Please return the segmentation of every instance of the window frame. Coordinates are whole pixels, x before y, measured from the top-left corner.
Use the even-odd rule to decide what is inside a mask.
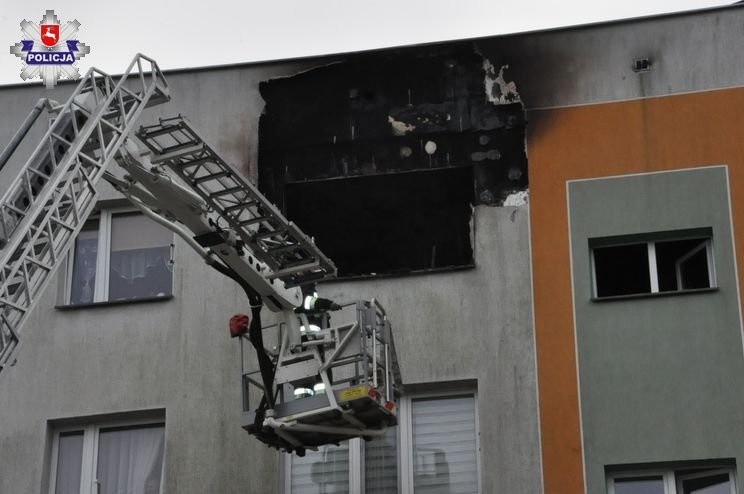
[[[703,229],[684,230],[676,232],[662,232],[639,235],[625,235],[614,237],[589,238],[589,247],[591,286],[591,300],[598,301],[691,293],[718,290],[718,281],[715,266],[713,235],[712,228],[701,228]],[[598,296],[595,256],[595,250],[600,248],[628,246],[646,244],[650,291],[631,294],[627,294],[603,296]],[[677,260],[675,264],[678,285],[680,281],[679,265],[701,250],[705,248],[707,263],[709,287],[700,288],[659,291],[659,277],[656,253],[656,244],[662,242],[690,240],[698,238],[704,239],[701,244]]]
[[[74,241],[67,256],[65,276],[63,305],[65,308],[84,307],[103,304],[135,303],[140,301],[161,300],[166,300],[173,297],[175,286],[174,276],[171,277],[170,295],[159,297],[141,297],[125,300],[109,300],[109,270],[111,255],[111,241],[113,217],[120,214],[138,214],[149,221],[153,221],[136,208],[129,206],[102,208],[91,215],[86,221],[98,220],[98,247],[96,262],[96,272],[93,302],[76,304],[71,303],[74,263],[76,246]],[[170,254],[170,264],[173,265],[175,252],[175,237],[171,231]]]
[[[443,399],[459,397],[472,397],[474,401],[474,417],[477,487],[477,493],[482,493],[480,426],[477,389],[467,387],[463,388],[440,391],[413,392],[400,397],[398,407],[398,416],[399,422],[396,428],[396,437],[398,466],[397,471],[397,493],[402,494],[414,494],[413,471],[412,402],[421,399]],[[349,440],[349,492],[364,494],[366,490],[365,473],[365,442],[359,438]],[[283,466],[281,470],[284,475],[281,485],[283,494],[292,494],[291,481],[292,455],[282,454]]]
[[[638,469],[633,469],[626,471],[609,472],[606,476],[606,490],[607,494],[615,494],[614,480],[624,478],[637,478],[657,476],[661,476],[664,484],[664,494],[678,494],[682,492],[681,487],[681,482],[687,478],[691,478],[700,477],[722,473],[728,473],[731,484],[731,494],[737,494],[736,488],[737,484],[737,476],[736,467],[732,465],[711,465],[701,464],[699,465],[691,464],[689,465],[666,468]],[[700,469],[705,471],[685,473],[686,471]]]
[[[56,488],[60,435],[69,432],[83,431],[83,444],[81,464],[80,494],[97,494],[96,483],[95,479],[97,470],[99,437],[101,429],[118,428],[130,428],[165,427],[165,418],[156,418],[128,419],[105,421],[93,421],[54,427],[51,450],[49,474],[49,487],[48,494],[55,494]],[[166,452],[164,451],[162,460],[161,481],[159,489],[162,494],[163,490]],[[86,489],[87,484],[90,488]]]

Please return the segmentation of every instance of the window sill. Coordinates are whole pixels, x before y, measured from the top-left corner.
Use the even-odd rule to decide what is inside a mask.
[[[71,304],[55,305],[55,309],[66,311],[67,310],[72,310],[122,305],[167,301],[173,299],[174,295],[169,295],[165,296],[147,297],[134,299],[120,300],[96,302],[83,304]]]
[[[719,287],[708,287],[710,288],[693,289],[661,292],[611,296],[603,297],[593,297],[589,300],[593,302],[600,302],[620,300],[629,300],[638,299],[653,298],[682,295],[715,292],[719,291]]]

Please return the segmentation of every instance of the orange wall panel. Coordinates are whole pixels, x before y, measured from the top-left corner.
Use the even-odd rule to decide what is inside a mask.
[[[744,223],[744,89],[731,89],[640,100],[529,112],[527,144],[530,174],[531,230],[537,356],[544,484],[546,493],[574,494],[584,492],[582,443],[580,430],[579,393],[576,363],[569,248],[566,185],[568,180],[726,164],[729,170],[734,238]],[[742,259],[744,249],[736,242],[736,258]],[[744,262],[738,264],[740,285],[743,276]]]

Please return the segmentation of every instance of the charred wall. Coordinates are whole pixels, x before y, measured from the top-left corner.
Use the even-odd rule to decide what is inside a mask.
[[[340,276],[393,273],[465,266],[473,264],[470,223],[472,206],[480,204],[500,206],[511,193],[527,188],[527,164],[524,150],[525,118],[513,83],[503,83],[503,67],[499,72],[467,42],[443,46],[410,48],[352,55],[343,60],[289,77],[267,80],[259,86],[266,105],[259,127],[259,187],[301,227],[314,235],[319,246],[338,264]]]

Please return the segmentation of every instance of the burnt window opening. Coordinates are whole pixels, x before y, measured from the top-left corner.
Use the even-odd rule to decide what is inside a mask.
[[[643,241],[629,242],[627,237],[592,239],[590,241],[593,270],[594,296],[600,298],[630,295],[679,292],[711,288],[716,286],[712,249],[712,233],[709,228],[695,231],[667,232],[645,235]]]
[[[287,186],[285,192],[287,215],[306,232],[312,232],[320,249],[334,261],[338,268],[340,276],[352,276],[409,272],[468,265],[473,263],[473,255],[470,239],[470,226],[473,176],[470,167],[453,169],[295,183]]]
[[[266,105],[259,126],[259,189],[314,239],[322,251],[338,265],[340,277],[391,274],[473,265],[470,225],[473,205],[501,206],[513,193],[524,191],[528,185],[524,111],[520,102],[495,103],[487,97],[487,66],[492,67],[470,42],[423,47],[413,47],[350,55],[341,60],[288,77],[261,82],[260,91]]]

